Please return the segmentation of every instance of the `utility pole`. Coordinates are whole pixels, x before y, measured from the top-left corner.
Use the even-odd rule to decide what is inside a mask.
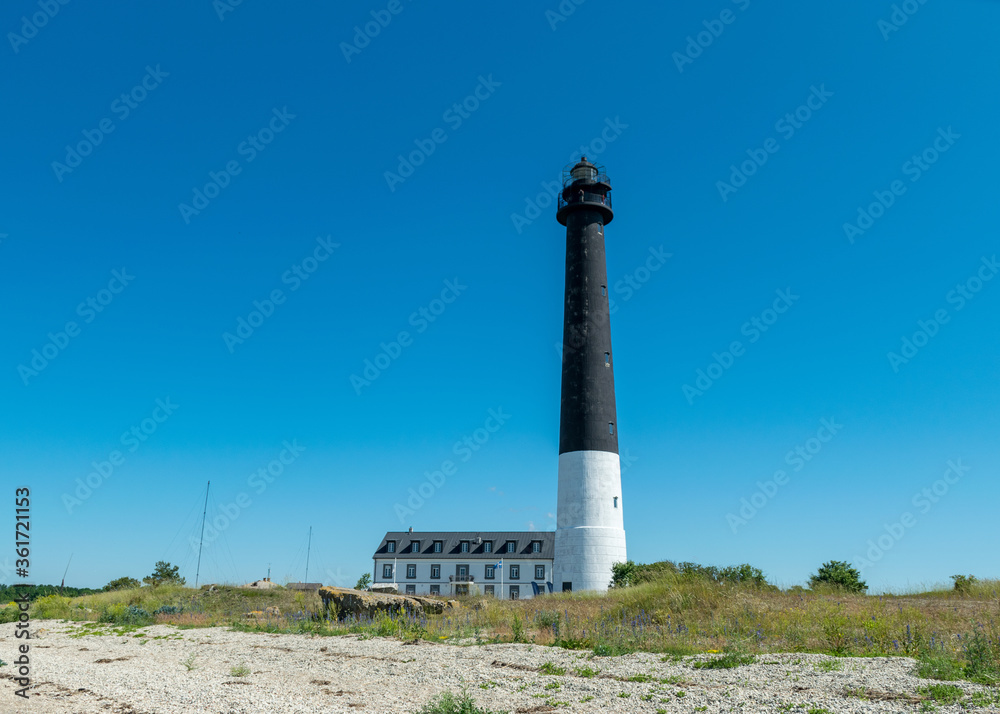
[[[305,572],[305,582],[308,582],[308,576],[309,558],[311,546],[311,538],[312,528],[310,525],[309,532],[308,542],[307,549],[307,554]]]
[[[205,502],[203,512],[203,521],[201,531],[201,536],[199,546],[199,550],[196,573],[195,588],[196,590],[198,588],[198,584],[200,573],[200,563],[202,552],[203,541],[206,517],[207,515],[207,507],[210,485],[210,479],[207,483]]]

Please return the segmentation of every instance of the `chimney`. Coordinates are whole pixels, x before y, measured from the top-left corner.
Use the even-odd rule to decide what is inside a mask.
[[[410,526],[408,531],[411,535],[413,532],[413,528],[414,527]]]

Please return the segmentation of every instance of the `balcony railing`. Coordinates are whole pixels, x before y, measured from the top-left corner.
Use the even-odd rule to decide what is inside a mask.
[[[596,203],[611,208],[612,206],[611,194],[603,194],[583,192],[581,197],[580,192],[572,192],[568,201],[561,192],[558,197],[558,203],[557,210],[566,206],[584,203]]]
[[[474,582],[474,577],[470,575],[452,575],[448,577],[450,582],[459,583],[463,583]]]
[[[589,182],[610,184],[610,178],[601,170],[595,174],[585,179],[581,179]],[[563,187],[565,188],[570,186],[577,180],[572,177],[569,171],[564,171],[563,176]]]

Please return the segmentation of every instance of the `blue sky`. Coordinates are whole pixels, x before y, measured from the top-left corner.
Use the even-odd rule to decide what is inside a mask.
[[[17,0],[0,11],[5,181],[0,226],[0,434],[5,488],[31,487],[33,582],[58,582],[72,554],[68,583],[99,587],[117,576],[146,576],[159,558],[172,561],[193,582],[205,482],[212,481],[208,518],[227,525],[207,540],[200,581],[304,578],[308,527],[313,527],[309,579],[353,585],[385,530],[552,529],[556,495],[564,240],[547,186],[583,150],[612,176],[616,217],[606,231],[629,557],[756,565],[782,586],[802,583],[826,559],[852,560],[874,589],[928,586],[958,572],[997,577],[1000,280],[993,280],[998,242],[1000,55],[994,39],[1000,4],[983,0],[893,4],[852,1],[820,6],[720,0],[663,6],[557,2],[497,8],[454,3],[223,4],[206,1],[107,8]],[[408,494],[450,459],[454,473],[413,509]],[[491,410],[504,416],[500,430],[482,432]],[[0,580],[13,581],[11,551]]]

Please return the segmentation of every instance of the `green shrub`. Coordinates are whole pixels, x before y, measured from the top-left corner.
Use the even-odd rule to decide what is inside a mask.
[[[954,590],[961,593],[968,593],[972,591],[974,585],[978,582],[978,578],[972,575],[955,575],[951,576],[954,582]]]
[[[71,616],[71,611],[70,598],[57,595],[48,595],[38,598],[33,604],[33,617],[37,619],[69,619]]]
[[[860,572],[845,561],[829,561],[821,566],[816,574],[810,577],[810,587],[814,589],[824,586],[829,586],[855,593],[865,592],[867,588],[866,583],[860,580]]]
[[[129,577],[122,577],[111,581],[102,589],[105,591],[112,591],[134,589],[141,587],[141,583],[136,579]]]
[[[0,607],[0,624],[4,624],[17,621],[19,620],[20,614],[19,608],[15,605],[8,605],[6,606]]]
[[[99,620],[100,622],[127,626],[143,626],[152,624],[153,618],[151,614],[146,610],[140,607],[133,605],[125,605],[121,603],[109,605],[101,614]]]

